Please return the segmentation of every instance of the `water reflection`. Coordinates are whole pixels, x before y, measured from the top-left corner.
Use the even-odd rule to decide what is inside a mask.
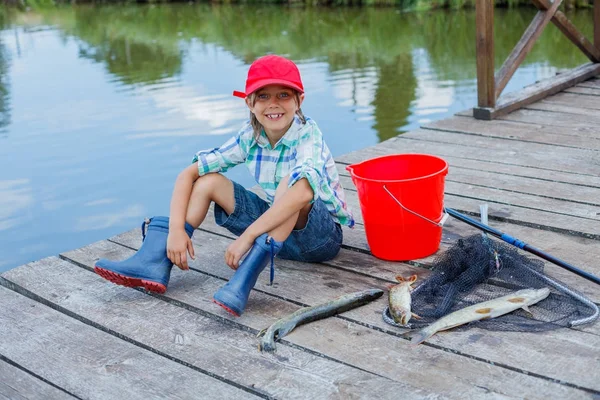
[[[0,34],[0,139],[8,134],[5,128],[10,122],[10,104],[9,81],[9,53],[4,44],[3,38]],[[7,23],[7,15],[5,11],[0,11],[0,30],[5,30]],[[18,57],[20,51],[18,44],[19,39],[17,29],[14,30],[15,38],[17,45],[16,53]]]
[[[474,11],[439,11],[417,14],[404,14],[392,9],[288,9],[277,7],[182,5],[141,7],[130,6],[106,7],[87,6],[42,12],[45,22],[58,26],[66,35],[78,38],[80,56],[105,64],[108,71],[125,85],[156,84],[182,75],[183,59],[192,55],[194,45],[225,49],[247,64],[260,55],[270,52],[287,55],[300,62],[326,61],[337,98],[346,93],[339,105],[352,107],[358,120],[371,119],[380,141],[416,126],[410,121],[411,104],[422,104],[417,95],[428,91],[427,86],[418,88],[422,65],[411,60],[414,52],[427,58],[427,67],[435,81],[451,82],[448,87],[467,85],[471,88],[475,74]],[[228,115],[233,103],[228,99],[200,96],[180,87],[171,87],[157,92],[166,97],[181,91],[178,103],[192,102],[185,112],[186,117],[204,119],[211,115],[211,125],[220,133],[230,132],[233,127],[221,128],[236,119]],[[586,60],[556,29],[548,29],[524,64],[543,62],[558,68],[569,67]],[[499,67],[534,15],[533,10],[496,11],[496,62]],[[591,26],[588,12],[570,15],[577,26],[589,34]],[[442,114],[449,111],[447,100],[442,105],[427,104],[425,110],[417,109],[416,114]],[[425,121],[430,118],[412,118],[417,121]],[[356,98],[366,94],[370,99]],[[551,51],[555,47],[566,51]],[[170,104],[178,100],[165,100]]]
[[[475,72],[474,11],[404,14],[392,9],[250,7],[177,4],[153,6],[76,6],[10,14],[0,12],[0,236],[0,270],[110,237],[136,226],[142,216],[167,214],[173,180],[197,150],[220,145],[240,127],[248,112],[242,100],[231,97],[231,90],[242,90],[248,65],[257,57],[269,52],[287,55],[298,62],[308,94],[302,109],[319,123],[335,156],[365,147],[475,105]],[[550,25],[506,90],[511,90],[587,61],[556,29]],[[496,11],[496,62],[499,67],[534,15],[533,10]],[[584,33],[591,34],[591,12],[579,12],[570,17]],[[247,186],[254,182],[244,170],[234,169],[229,176]]]

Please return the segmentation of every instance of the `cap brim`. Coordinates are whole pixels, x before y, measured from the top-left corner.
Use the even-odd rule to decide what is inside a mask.
[[[248,93],[248,94],[242,92],[238,91],[234,91],[233,94],[234,96],[246,99],[247,95],[252,93],[268,85],[276,84],[290,88],[295,90],[300,93],[304,93],[303,88],[290,82],[279,79],[265,79],[253,83],[251,86],[246,88]]]

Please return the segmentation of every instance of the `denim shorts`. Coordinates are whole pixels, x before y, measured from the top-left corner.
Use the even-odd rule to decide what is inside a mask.
[[[318,199],[313,204],[306,225],[303,229],[293,230],[290,235],[285,241],[278,255],[280,258],[306,262],[320,262],[329,260],[335,257],[339,252],[343,237],[341,226],[333,220],[324,202]],[[230,216],[216,203],[214,209],[215,220],[218,225],[224,227],[237,236],[239,236],[271,206],[257,195],[233,181],[234,186],[235,206],[234,211]]]

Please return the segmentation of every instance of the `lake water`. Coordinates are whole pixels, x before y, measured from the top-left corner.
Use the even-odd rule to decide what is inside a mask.
[[[475,26],[474,11],[407,13],[391,8],[368,9],[346,8],[301,8],[178,4],[154,6],[77,6],[26,12],[0,10],[0,235],[0,272],[41,258],[83,246],[136,227],[145,216],[168,215],[170,197],[175,177],[190,161],[197,150],[218,146],[236,132],[248,115],[243,100],[231,96],[232,90],[243,90],[247,68],[254,59],[267,53],[283,54],[298,62],[306,89],[304,112],[318,122],[335,157],[359,149],[476,105]],[[507,88],[511,91],[587,61],[553,26],[549,26]],[[496,64],[498,68],[519,39],[535,12],[527,8],[496,11]],[[592,11],[582,11],[568,15],[589,38],[592,30]],[[255,184],[242,166],[227,175],[248,187]]]

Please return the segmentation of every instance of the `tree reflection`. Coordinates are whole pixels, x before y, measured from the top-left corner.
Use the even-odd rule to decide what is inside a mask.
[[[415,98],[415,94],[417,83],[413,69],[413,64],[411,54],[404,54],[396,57],[395,62],[379,64],[379,80],[373,104],[375,106],[374,115],[376,123],[374,127],[378,133],[379,141],[383,141],[398,135],[401,127],[407,124],[410,113],[410,104]]]
[[[5,136],[5,129],[10,123],[11,118],[10,101],[9,70],[9,54],[3,42],[3,37],[0,36],[0,137]],[[0,11],[0,28],[3,32],[7,25],[7,18],[6,11]],[[18,44],[18,32],[16,27],[14,31],[17,42]]]
[[[349,70],[353,72],[368,68],[378,70],[378,82],[372,86],[375,127],[381,140],[394,136],[407,124],[411,104],[417,93],[417,79],[423,72],[415,69],[411,55],[416,50],[426,53],[433,79],[457,86],[462,81],[473,82],[475,78],[475,11],[453,11],[441,10],[424,13],[400,13],[391,8],[289,8],[282,6],[247,6],[170,4],[155,6],[82,6],[41,11],[47,21],[79,40],[81,56],[106,64],[107,70],[125,84],[149,84],[181,74],[183,59],[195,43],[210,44],[226,50],[248,65],[258,56],[268,53],[282,54],[298,61],[326,61],[330,72]],[[549,26],[523,64],[540,63],[566,68],[581,64],[586,60],[555,27]],[[536,11],[528,9],[497,10],[495,22],[496,63],[498,68],[521,36]],[[578,27],[590,36],[592,28],[590,12],[578,12],[570,16]],[[354,79],[354,73],[340,79]],[[5,94],[7,82],[0,82]]]

